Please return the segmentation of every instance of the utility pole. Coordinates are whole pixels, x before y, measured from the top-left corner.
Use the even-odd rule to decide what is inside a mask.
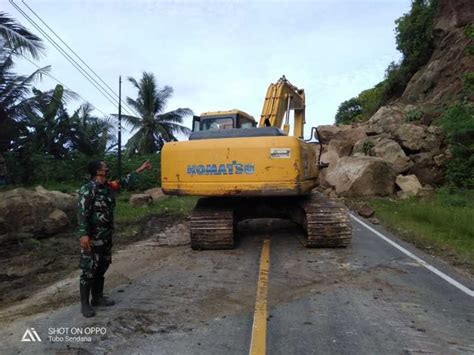
[[[121,76],[119,76],[119,97],[118,116],[118,178],[122,177],[121,176],[121,149],[121,128],[122,130],[121,123],[121,86],[122,82],[121,80]]]

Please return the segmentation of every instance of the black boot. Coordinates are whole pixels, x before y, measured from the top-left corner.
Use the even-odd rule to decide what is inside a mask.
[[[91,304],[94,306],[111,306],[115,304],[115,302],[114,301],[103,296],[104,281],[105,281],[104,277],[95,278],[92,282],[92,297]]]
[[[89,296],[91,288],[91,284],[90,283],[84,284],[80,283],[80,287],[81,309],[81,313],[82,313],[84,317],[89,318],[95,316],[95,312],[89,303]]]

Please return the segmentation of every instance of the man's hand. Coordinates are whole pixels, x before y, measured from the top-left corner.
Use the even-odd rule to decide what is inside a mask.
[[[91,245],[89,236],[81,236],[80,239],[80,246],[83,250],[90,251],[91,249]]]
[[[138,173],[141,173],[146,170],[152,168],[152,164],[148,161],[150,160],[146,160],[140,167],[136,169],[137,174]]]

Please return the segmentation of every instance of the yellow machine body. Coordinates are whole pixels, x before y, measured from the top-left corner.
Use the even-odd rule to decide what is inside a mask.
[[[166,143],[161,151],[162,181],[162,190],[169,195],[219,196],[290,196],[306,194],[316,186],[318,167],[316,155],[311,143],[303,141],[305,118],[305,97],[304,90],[296,88],[283,76],[278,82],[268,87],[259,123],[251,116],[239,110],[208,112],[193,119],[193,133],[188,141]],[[293,135],[289,135],[290,131],[290,111],[294,113]]]
[[[269,137],[244,137],[198,140],[166,143],[162,151],[162,189],[165,194],[174,195],[217,196],[254,196],[299,195],[307,193],[316,186],[317,170],[315,151],[311,145],[294,136],[271,136]]]

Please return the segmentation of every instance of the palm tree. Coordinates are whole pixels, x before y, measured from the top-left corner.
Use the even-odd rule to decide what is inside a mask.
[[[71,118],[74,123],[75,138],[73,144],[74,150],[75,150],[88,156],[100,156],[115,146],[116,136],[114,133],[114,127],[109,116],[102,119],[93,115],[93,107],[88,102],[79,107],[73,114]]]
[[[130,76],[128,79],[138,91],[138,95],[135,100],[127,96],[127,102],[140,116],[123,115],[124,119],[131,126],[132,131],[137,130],[135,134],[130,138],[126,145],[128,154],[145,154],[154,153],[161,150],[164,142],[177,141],[176,135],[179,134],[189,135],[191,130],[183,125],[183,118],[193,114],[189,108],[179,108],[169,112],[163,113],[167,102],[173,94],[173,90],[170,86],[158,87],[155,77],[152,73],[143,72],[143,75],[139,82]]]
[[[28,76],[17,75],[11,71],[14,65],[13,58],[18,55],[29,57],[37,60],[44,51],[44,47],[40,38],[30,32],[24,27],[17,23],[4,12],[0,12],[0,153],[7,151],[10,147],[13,140],[17,137],[20,130],[18,119],[18,113],[29,91],[31,83],[49,71],[49,67],[45,67],[37,70]]]

